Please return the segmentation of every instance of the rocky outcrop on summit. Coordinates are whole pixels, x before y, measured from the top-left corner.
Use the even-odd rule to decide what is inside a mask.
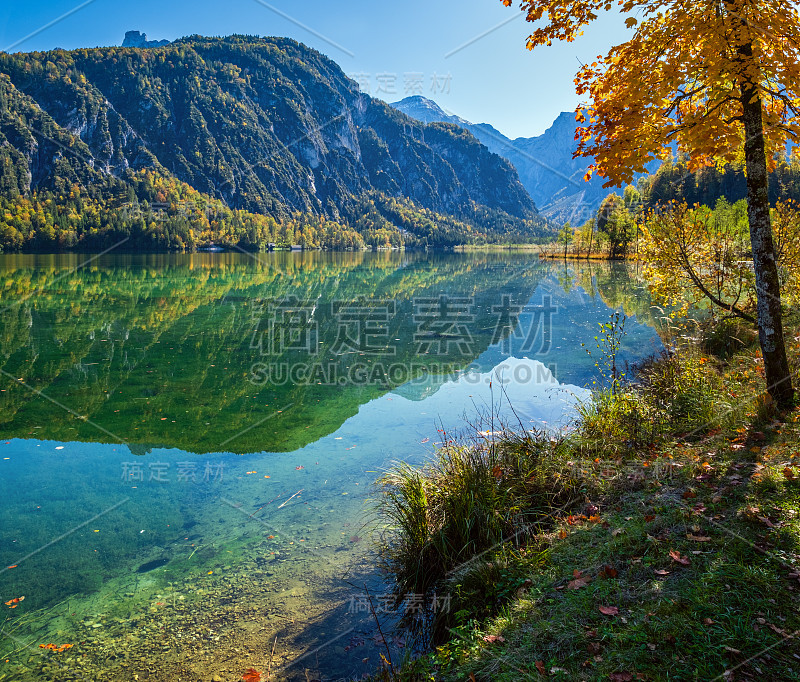
[[[122,47],[133,47],[140,48],[159,47],[168,45],[170,41],[166,40],[148,40],[146,33],[141,33],[138,31],[132,30],[126,32],[122,45]]]

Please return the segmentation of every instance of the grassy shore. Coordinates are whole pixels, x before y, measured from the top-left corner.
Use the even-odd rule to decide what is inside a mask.
[[[502,436],[447,443],[425,469],[399,468],[383,477],[380,506],[385,527],[382,553],[400,599],[419,592],[449,607],[408,614],[407,621],[430,649],[416,660],[382,670],[374,679],[518,682],[522,680],[800,680],[800,410],[778,414],[764,392],[763,365],[752,331],[728,325],[707,330],[702,339],[683,344],[639,369],[634,383],[595,393],[569,434],[554,438],[542,433],[505,432]],[[796,331],[788,334],[793,371],[800,367],[800,346]]]

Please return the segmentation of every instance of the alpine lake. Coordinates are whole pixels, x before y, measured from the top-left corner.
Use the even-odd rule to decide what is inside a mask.
[[[251,667],[274,680],[355,680],[380,666],[384,644],[375,624],[376,615],[398,657],[406,645],[402,632],[393,631],[386,579],[376,567],[375,540],[381,530],[374,514],[377,479],[396,461],[424,464],[440,441],[483,430],[489,439],[501,424],[528,429],[566,429],[599,372],[595,337],[614,309],[627,313],[622,358],[632,364],[661,350],[657,317],[635,266],[623,263],[540,262],[535,254],[505,251],[441,254],[395,252],[363,253],[0,255],[0,680],[234,682]]]

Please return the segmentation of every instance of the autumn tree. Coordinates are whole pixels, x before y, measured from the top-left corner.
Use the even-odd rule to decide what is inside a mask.
[[[590,100],[578,108],[576,117],[583,126],[578,129],[576,155],[595,159],[589,170],[607,178],[607,186],[631,182],[634,172],[645,172],[647,162],[669,155],[672,143],[690,158],[690,170],[744,158],[747,178],[748,219],[757,297],[757,320],[769,394],[783,408],[793,403],[793,388],[784,345],[780,284],[770,221],[768,193],[768,166],[776,154],[783,152],[787,137],[796,140],[800,131],[798,105],[800,77],[800,23],[795,6],[787,0],[617,0],[627,27],[632,30],[631,38],[579,70],[576,79],[577,92]],[[529,50],[556,40],[572,41],[602,12],[612,10],[612,0],[522,0],[521,7],[530,22],[542,21],[528,38]],[[509,7],[513,0],[501,0]]]
[[[615,194],[610,194],[602,203],[597,213],[596,224],[598,235],[602,235],[608,245],[608,254],[610,258],[614,259],[626,256],[635,226],[622,198]]]

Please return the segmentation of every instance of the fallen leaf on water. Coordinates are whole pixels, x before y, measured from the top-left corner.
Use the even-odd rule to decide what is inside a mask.
[[[429,442],[430,439],[426,437],[421,441],[419,442],[422,444]]]
[[[261,673],[253,668],[248,668],[241,678],[245,682],[261,682]]]
[[[619,611],[618,607],[610,606],[598,606],[599,610],[602,614],[612,616],[618,615]]]
[[[46,644],[40,644],[39,648],[51,650],[57,653],[60,653],[68,649],[73,647],[74,645],[70,643],[66,643],[59,646],[52,643]]]
[[[676,562],[682,565],[688,566],[691,562],[687,557],[683,556],[676,550],[671,550],[668,555]]]
[[[301,466],[296,466],[295,469],[297,470],[301,470],[305,468],[303,465],[299,465]]]

